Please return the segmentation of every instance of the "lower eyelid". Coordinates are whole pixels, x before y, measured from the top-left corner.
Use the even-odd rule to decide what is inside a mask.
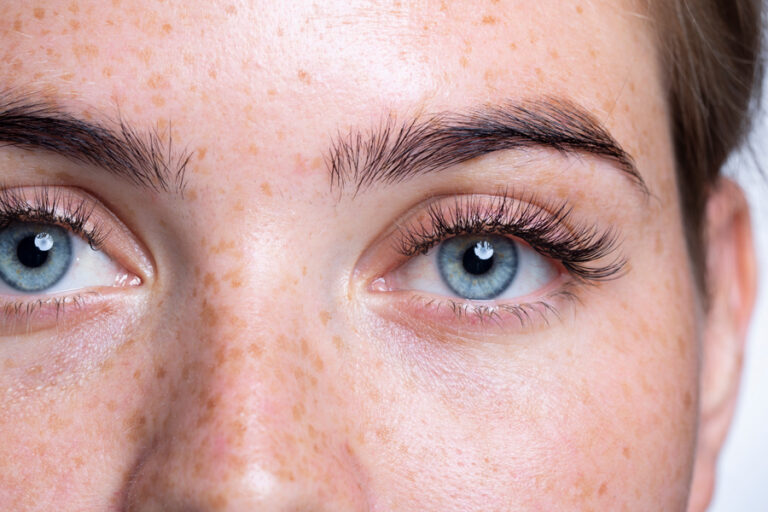
[[[66,327],[69,322],[76,323],[84,317],[92,318],[108,305],[112,298],[109,294],[101,293],[97,291],[88,291],[75,294],[44,297],[21,297],[17,296],[7,297],[7,302],[0,303],[0,337],[23,335],[50,329],[58,330]]]
[[[535,332],[557,325],[562,313],[579,301],[572,281],[567,281],[556,289],[530,302],[512,303],[465,301],[407,291],[369,294],[368,307],[378,315],[387,320],[392,321],[411,330],[419,336],[424,336],[448,342],[463,338],[473,342],[510,343],[510,337]]]

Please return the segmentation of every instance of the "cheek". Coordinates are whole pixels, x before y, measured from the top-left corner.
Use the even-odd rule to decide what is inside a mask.
[[[422,509],[505,509],[526,510],[622,510],[681,510],[686,503],[696,428],[697,372],[696,339],[690,296],[668,296],[656,291],[633,301],[626,311],[620,301],[597,298],[577,310],[582,313],[530,341],[530,345],[470,357],[445,350],[430,353],[431,363],[414,365],[408,372],[377,372],[378,380],[370,383],[376,390],[377,402],[364,404],[376,429],[358,441],[362,459],[379,473],[371,481],[393,500],[387,507],[407,508],[417,502]],[[385,368],[397,367],[401,362],[386,364]]]

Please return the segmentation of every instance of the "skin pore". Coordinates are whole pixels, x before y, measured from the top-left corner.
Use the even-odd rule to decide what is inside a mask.
[[[21,3],[2,0],[5,14],[0,21],[0,87],[9,94],[120,133],[120,121],[142,136],[154,132],[170,179],[167,187],[139,187],[107,165],[34,148],[0,146],[1,186],[32,202],[41,186],[61,196],[64,207],[86,200],[105,235],[99,248],[123,271],[138,279],[117,287],[97,281],[78,303],[4,309],[0,331],[0,508],[11,510],[620,510],[703,510],[709,501],[717,452],[727,429],[736,390],[741,345],[754,292],[748,216],[740,191],[727,182],[713,193],[710,245],[711,303],[706,310],[691,269],[679,209],[667,109],[649,13],[633,2],[302,2],[102,1],[74,0]],[[526,313],[483,316],[474,306],[454,307],[442,297],[409,288],[406,257],[396,250],[399,228],[421,224],[430,203],[450,209],[460,195],[490,205],[494,196],[546,210],[569,205],[568,230],[615,234],[613,247],[594,267],[622,258],[623,270],[608,280],[579,281],[548,256],[556,279],[505,301],[539,303]],[[509,105],[535,105],[544,100],[573,104],[589,115],[631,159],[648,192],[627,176],[620,161],[584,149],[531,144],[494,151],[411,177],[359,188],[334,184],[329,167],[334,143],[368,137],[382,126]],[[0,292],[4,306],[22,300]]]

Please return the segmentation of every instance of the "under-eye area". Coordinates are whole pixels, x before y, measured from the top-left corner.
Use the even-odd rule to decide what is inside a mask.
[[[85,309],[109,298],[110,293],[142,285],[141,258],[137,258],[135,244],[125,240],[128,231],[97,200],[81,190],[62,187],[35,187],[5,188],[0,191],[0,306],[3,317],[3,327],[0,334],[14,334],[23,326],[25,332],[53,326],[72,312]]]
[[[472,194],[432,198],[412,209],[375,247],[374,252],[363,260],[363,268],[376,264],[377,272],[362,270],[370,279],[369,289],[380,306],[396,310],[398,318],[413,317],[420,322],[459,327],[492,324],[504,330],[530,328],[549,323],[552,316],[557,317],[559,309],[577,298],[581,288],[623,276],[627,262],[619,247],[619,234],[612,226],[602,227],[581,220],[567,202],[544,200],[533,194],[509,192],[499,195]]]

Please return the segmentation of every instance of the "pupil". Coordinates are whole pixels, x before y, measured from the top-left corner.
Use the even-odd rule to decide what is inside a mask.
[[[485,259],[481,259],[477,254],[476,246],[472,246],[466,250],[463,256],[463,268],[469,273],[473,275],[479,275],[484,274],[490,270],[493,267],[494,259],[493,255]]]
[[[43,251],[38,248],[35,242],[35,235],[31,235],[22,239],[19,243],[17,249],[17,257],[21,264],[30,268],[37,268],[45,264],[48,258],[48,251]]]

